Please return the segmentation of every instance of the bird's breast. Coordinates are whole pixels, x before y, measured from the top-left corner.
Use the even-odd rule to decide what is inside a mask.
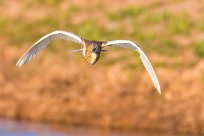
[[[88,47],[89,48],[86,48],[83,54],[85,59],[91,64],[95,64],[98,60],[100,56],[100,52],[99,54],[94,53],[93,51],[92,53],[92,49]]]
[[[98,54],[92,53],[86,53],[85,56],[84,56],[87,61],[91,64],[95,64],[98,60],[100,56],[96,55]]]

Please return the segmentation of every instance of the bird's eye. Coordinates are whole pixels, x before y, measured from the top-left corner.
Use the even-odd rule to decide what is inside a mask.
[[[97,49],[97,47],[93,47],[92,51],[95,52]]]

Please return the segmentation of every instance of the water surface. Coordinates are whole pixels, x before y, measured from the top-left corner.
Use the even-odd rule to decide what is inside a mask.
[[[77,127],[55,126],[47,124],[38,123],[34,123],[17,121],[10,120],[0,119],[0,136],[149,136],[149,134],[145,134],[144,132],[138,132],[120,131],[116,131],[105,129],[90,128],[84,127]]]

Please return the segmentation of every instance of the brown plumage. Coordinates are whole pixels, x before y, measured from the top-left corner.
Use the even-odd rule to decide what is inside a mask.
[[[84,47],[83,54],[85,58],[90,64],[94,64],[99,60],[102,49],[102,46],[103,48],[106,42],[98,41],[90,40],[82,39]]]

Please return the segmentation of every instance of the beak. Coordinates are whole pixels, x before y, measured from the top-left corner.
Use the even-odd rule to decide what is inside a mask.
[[[102,50],[102,52],[108,52],[108,50]]]

